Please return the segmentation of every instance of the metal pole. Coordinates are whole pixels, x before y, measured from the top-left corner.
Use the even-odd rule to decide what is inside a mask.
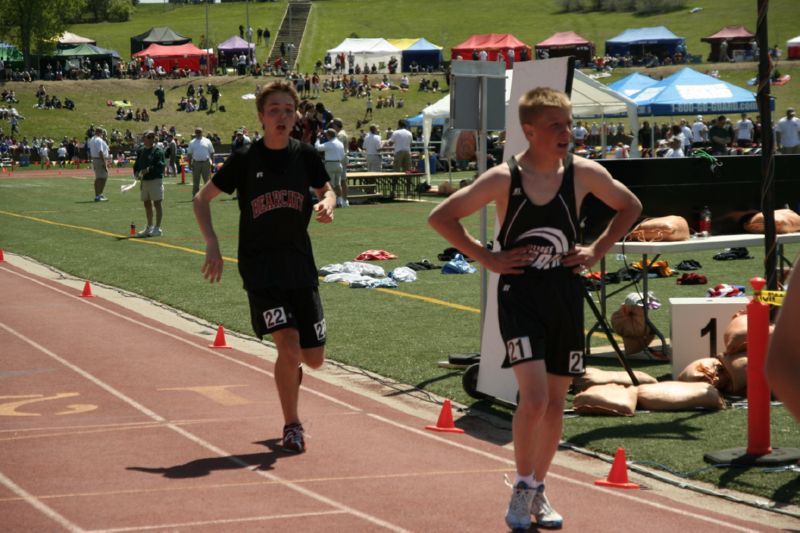
[[[757,35],[757,40],[759,47],[759,77],[757,99],[762,126],[761,131],[761,172],[762,176],[761,199],[761,207],[764,215],[765,229],[765,275],[768,290],[777,290],[777,256],[774,214],[775,206],[773,136],[770,103],[770,91],[771,59],[769,55],[769,47],[767,26],[768,0],[758,0]]]
[[[488,113],[487,109],[488,85],[488,78],[485,76],[480,76],[480,94],[479,99],[480,107],[478,131],[477,148],[476,152],[478,160],[477,165],[478,176],[480,176],[486,171],[487,151],[487,131]],[[480,303],[481,317],[483,317],[486,310],[488,288],[489,270],[482,266],[481,271],[481,280]],[[486,205],[480,209],[480,240],[482,245],[486,246],[488,239],[488,211]],[[481,338],[483,338],[483,320],[480,320],[480,330]]]
[[[251,33],[249,19],[249,0],[246,0],[246,25],[245,32],[247,36],[247,46],[248,68],[252,63],[252,53],[250,46],[251,37]]]

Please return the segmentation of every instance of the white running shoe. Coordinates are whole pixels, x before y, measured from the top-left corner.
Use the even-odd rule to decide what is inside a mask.
[[[150,231],[150,236],[162,236],[163,233],[161,228],[159,227],[152,227]]]
[[[147,226],[145,229],[137,233],[136,233],[135,237],[138,238],[143,238],[150,237],[152,233],[153,229],[151,226]]]
[[[535,494],[535,490],[527,485],[524,481],[519,481],[513,488],[511,499],[505,517],[505,521],[509,528],[513,530],[519,529],[526,530],[531,526],[531,508]]]
[[[562,527],[563,523],[563,517],[552,508],[545,494],[545,485],[543,484],[536,489],[530,509],[530,513],[536,520],[537,527],[546,528],[550,528],[557,529]]]

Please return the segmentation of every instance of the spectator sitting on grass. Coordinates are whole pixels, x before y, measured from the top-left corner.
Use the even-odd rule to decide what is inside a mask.
[[[144,122],[149,122],[149,115],[146,109],[142,109],[141,116],[141,121]]]

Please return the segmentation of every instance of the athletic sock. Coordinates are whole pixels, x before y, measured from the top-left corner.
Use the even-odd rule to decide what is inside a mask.
[[[532,482],[530,485],[532,488],[537,489],[541,486],[545,484],[543,483],[545,482],[537,480],[532,474]]]
[[[518,473],[517,472],[514,484],[515,487],[521,480],[529,487],[534,487],[535,480],[533,474],[525,476]]]

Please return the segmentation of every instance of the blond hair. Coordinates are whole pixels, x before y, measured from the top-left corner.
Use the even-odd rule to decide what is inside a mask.
[[[256,98],[256,106],[258,112],[263,112],[263,108],[266,103],[269,96],[274,93],[282,92],[288,94],[294,99],[295,109],[298,109],[300,100],[294,84],[286,81],[274,81],[261,88],[261,89]]]
[[[546,87],[537,87],[529,91],[520,98],[518,108],[520,124],[524,124],[532,122],[545,108],[557,108],[567,110],[571,112],[571,103],[568,96],[562,91]]]

